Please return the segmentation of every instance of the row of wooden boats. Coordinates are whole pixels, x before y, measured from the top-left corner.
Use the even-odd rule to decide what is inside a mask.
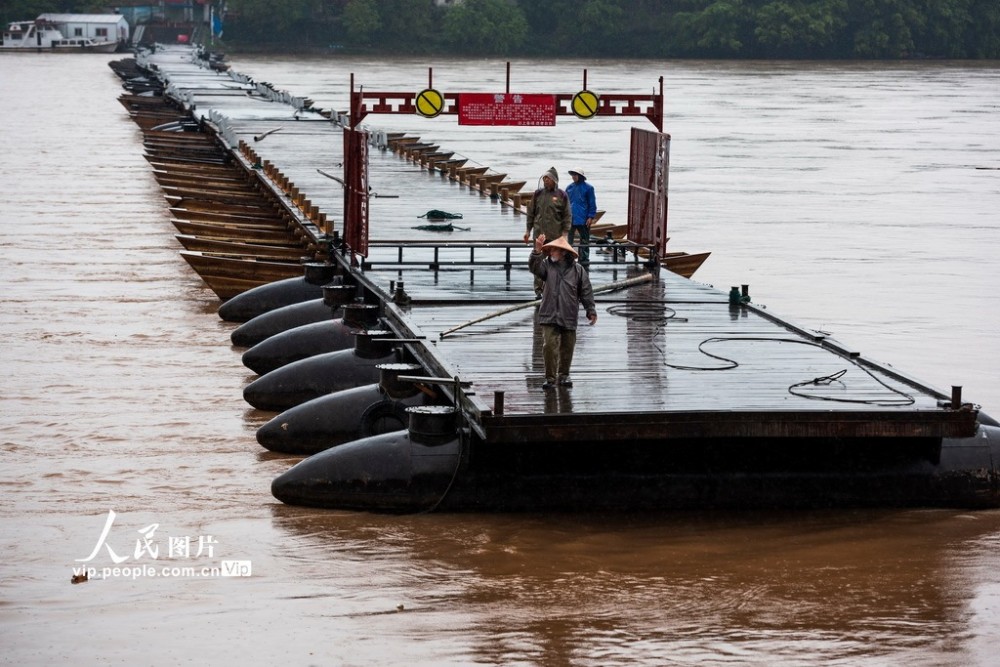
[[[498,172],[490,167],[479,165],[467,166],[468,158],[456,157],[454,152],[441,149],[439,145],[422,141],[419,137],[410,136],[403,133],[390,133],[385,136],[385,146],[403,158],[426,169],[446,174],[448,178],[514,209],[517,213],[526,215],[528,202],[533,195],[533,190],[523,190],[528,181],[508,179],[508,174]],[[679,275],[690,278],[707,259],[711,253],[707,252],[694,254],[678,251],[665,253],[660,259],[662,266]],[[602,222],[605,211],[599,209],[591,232],[594,239],[627,244],[627,225]],[[637,248],[633,250],[641,255],[646,255],[643,249]]]
[[[184,258],[220,299],[227,299],[254,287],[303,274],[302,262],[324,259],[325,247],[295,219],[269,189],[262,187],[259,176],[237,164],[215,137],[193,122],[188,114],[176,108],[163,96],[125,94],[119,99],[142,131],[145,155],[168,204]]]
[[[183,247],[182,256],[221,300],[225,300],[261,284],[303,275],[303,263],[325,260],[328,249],[325,235],[326,217],[272,165],[261,161],[245,143],[238,148],[248,163],[259,167],[251,170],[237,160],[212,132],[161,93],[143,89],[142,93],[125,93],[119,98],[142,132],[145,154],[167,201],[179,242]],[[467,160],[417,138],[400,133],[384,135],[386,146],[403,158],[428,169],[441,171],[460,184],[497,200],[523,214],[531,192],[522,192],[527,181],[507,179],[507,175],[484,166],[466,166]],[[659,259],[664,267],[687,278],[694,274],[711,253],[672,252]],[[626,226],[600,223],[593,228],[594,238],[627,247]],[[279,199],[276,190],[287,196]]]

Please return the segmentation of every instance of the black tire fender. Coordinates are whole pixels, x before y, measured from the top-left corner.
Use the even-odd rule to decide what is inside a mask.
[[[981,424],[991,426],[1000,426],[1000,423],[995,419],[981,411],[980,411],[978,415],[978,422]]]
[[[363,412],[360,419],[359,434],[361,438],[395,431],[404,430],[408,427],[409,417],[404,404],[392,399],[384,399],[367,407]]]

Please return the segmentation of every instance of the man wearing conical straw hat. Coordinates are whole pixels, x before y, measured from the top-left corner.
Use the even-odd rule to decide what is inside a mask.
[[[549,391],[557,387],[573,387],[569,374],[575,349],[577,325],[581,303],[591,326],[597,322],[597,315],[592,286],[586,269],[576,262],[577,253],[564,236],[559,236],[553,241],[546,243],[546,234],[540,234],[535,239],[534,250],[529,257],[529,270],[545,284],[537,316],[542,331],[545,374],[544,390]]]

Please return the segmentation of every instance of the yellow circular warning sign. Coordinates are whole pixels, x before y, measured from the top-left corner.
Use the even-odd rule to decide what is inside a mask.
[[[440,114],[444,108],[444,100],[443,96],[439,91],[432,89],[426,89],[417,94],[415,101],[415,105],[417,113],[428,118],[433,118]]]
[[[575,95],[572,100],[572,111],[577,117],[586,119],[591,118],[598,113],[599,103],[599,96],[588,90],[583,90]]]

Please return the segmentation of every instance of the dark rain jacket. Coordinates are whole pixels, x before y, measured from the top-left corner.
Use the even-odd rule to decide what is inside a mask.
[[[552,190],[540,189],[535,192],[527,208],[527,230],[533,239],[544,233],[548,241],[553,240],[568,233],[572,225],[572,213],[568,198],[565,192],[557,187]]]
[[[579,308],[582,303],[588,317],[596,314],[596,305],[594,299],[592,286],[586,269],[577,263],[574,257],[568,253],[560,263],[553,262],[541,252],[532,252],[529,257],[529,270],[544,281],[544,289],[538,312],[538,323],[556,325],[566,329],[576,329],[579,317]]]

